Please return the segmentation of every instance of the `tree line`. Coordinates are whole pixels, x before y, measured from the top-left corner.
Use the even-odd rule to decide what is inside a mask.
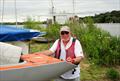
[[[120,23],[120,10],[118,11],[113,11],[104,13],[96,14],[94,15],[96,16],[92,16],[80,17],[80,20],[83,20],[87,18],[87,17],[91,17],[93,19],[94,23]]]

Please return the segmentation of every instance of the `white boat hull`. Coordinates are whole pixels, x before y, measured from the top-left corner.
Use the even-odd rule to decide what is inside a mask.
[[[0,71],[0,81],[45,81],[53,79],[59,76],[67,71],[68,71],[76,67],[75,65],[71,64],[68,63],[63,61],[63,62],[51,64],[45,65],[36,66],[32,67],[28,67],[16,69],[12,69]]]

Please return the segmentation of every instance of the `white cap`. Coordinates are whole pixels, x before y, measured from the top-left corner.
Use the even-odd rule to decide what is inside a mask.
[[[67,26],[62,26],[60,30],[60,33],[62,31],[66,31],[70,32],[70,28]]]

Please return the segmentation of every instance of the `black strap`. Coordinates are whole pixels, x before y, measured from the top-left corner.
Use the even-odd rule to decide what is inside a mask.
[[[19,63],[24,62],[24,60],[20,58],[19,61]],[[23,53],[20,54],[23,55]]]
[[[55,55],[55,58],[59,59],[60,58],[61,48],[61,43],[60,45],[61,41],[61,38],[60,40],[59,38],[57,47],[59,47],[58,51],[59,49],[59,54],[58,57],[56,53]]]
[[[73,69],[72,74],[74,74],[76,70],[77,69]]]
[[[77,39],[73,38],[72,42],[75,42],[76,40]]]

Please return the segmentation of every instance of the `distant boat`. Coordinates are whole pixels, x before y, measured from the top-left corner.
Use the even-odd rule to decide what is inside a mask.
[[[28,29],[26,29],[21,26],[22,27],[17,27],[13,25],[14,26],[5,25],[1,25],[0,28],[0,42],[6,42],[11,44],[14,45],[21,47],[23,50],[22,54],[28,54],[30,51],[30,41],[28,41],[35,37],[39,36],[39,37],[44,35],[47,33],[43,32],[40,32],[36,30]]]
[[[42,35],[42,32],[36,31],[29,29],[20,28],[9,26],[4,25],[0,26],[0,42],[4,42],[17,41],[21,41],[28,40],[39,35]]]

